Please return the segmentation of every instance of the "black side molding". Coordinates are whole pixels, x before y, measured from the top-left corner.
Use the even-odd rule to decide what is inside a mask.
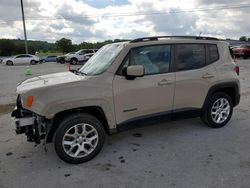
[[[172,111],[168,111],[139,117],[128,120],[117,125],[117,129],[116,130],[112,129],[112,133],[110,134],[123,131],[131,129],[138,128],[146,126],[154,125],[175,120],[186,119],[190,118],[199,117],[201,114],[201,109],[191,108],[183,108],[185,109],[180,109]]]

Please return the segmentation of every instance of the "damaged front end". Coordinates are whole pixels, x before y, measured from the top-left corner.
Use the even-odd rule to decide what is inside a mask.
[[[31,142],[35,142],[36,144],[40,144],[42,139],[46,139],[46,136],[51,124],[50,120],[49,120],[30,111],[23,108],[22,106],[21,99],[20,95],[18,95],[16,102],[16,106],[14,110],[11,114],[11,116],[13,119],[13,123],[15,127],[15,130],[17,134],[25,134],[27,137],[27,141]]]

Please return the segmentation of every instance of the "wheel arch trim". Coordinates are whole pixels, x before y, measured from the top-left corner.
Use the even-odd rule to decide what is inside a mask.
[[[53,141],[53,139],[55,132],[59,126],[59,122],[66,117],[75,113],[81,113],[81,112],[89,114],[97,118],[103,125],[104,129],[107,134],[111,134],[110,127],[109,122],[105,113],[102,107],[100,106],[86,106],[82,107],[71,109],[66,110],[56,113],[53,119],[50,127],[47,133],[46,139],[46,143],[49,143]],[[96,114],[94,113],[98,113],[98,115]]]
[[[232,97],[233,103],[234,106],[238,105],[240,100],[239,87],[237,82],[233,82],[233,81],[231,82],[225,82],[214,85],[209,89],[205,100],[202,107],[202,109],[203,113],[206,109],[208,105],[210,100],[211,100],[213,94],[218,91],[222,91],[223,93],[223,89],[233,89],[234,91],[234,100]]]

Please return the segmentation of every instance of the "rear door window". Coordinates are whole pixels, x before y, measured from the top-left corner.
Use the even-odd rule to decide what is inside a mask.
[[[176,45],[175,46],[175,62],[176,70],[179,71],[186,70],[197,69],[202,67],[205,66],[206,62],[206,54],[205,45],[203,44],[178,44]]]

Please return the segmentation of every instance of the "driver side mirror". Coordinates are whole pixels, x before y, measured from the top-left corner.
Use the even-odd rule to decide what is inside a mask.
[[[143,77],[145,73],[145,70],[143,65],[130,65],[132,66],[128,66],[126,69],[125,76],[126,74],[127,79],[133,79],[137,77]]]

